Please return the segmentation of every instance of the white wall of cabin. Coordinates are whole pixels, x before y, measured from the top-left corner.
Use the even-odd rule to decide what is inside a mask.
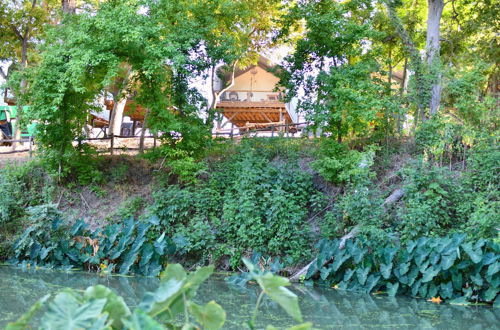
[[[243,74],[235,78],[235,85],[228,90],[241,91],[257,91],[272,92],[276,86],[280,79],[271,73],[258,66],[256,66]],[[257,71],[256,75],[251,73]]]

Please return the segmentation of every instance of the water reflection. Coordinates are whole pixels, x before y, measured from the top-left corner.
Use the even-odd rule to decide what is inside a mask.
[[[432,304],[423,300],[404,298],[392,298],[332,290],[328,289],[297,286],[292,289],[298,295],[305,320],[313,322],[316,328],[323,329],[401,328],[422,329],[436,328],[457,329],[498,329],[500,322],[500,310],[486,307],[468,307]],[[124,297],[130,307],[138,304],[145,292],[153,290],[158,286],[158,278],[111,276],[98,276],[92,273],[24,270],[8,267],[0,267],[0,327],[19,316],[39,298],[48,293],[54,293],[65,287],[70,287],[82,290],[91,285],[102,284],[108,286]],[[259,293],[258,286],[238,287],[227,284],[221,276],[214,276],[200,288],[197,298],[201,303],[215,300],[224,307],[228,316],[225,329],[241,329],[243,324],[252,312]],[[257,321],[259,328],[269,324],[282,327],[294,324],[274,302],[265,300]]]

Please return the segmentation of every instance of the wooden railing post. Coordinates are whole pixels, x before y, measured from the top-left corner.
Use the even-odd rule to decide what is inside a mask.
[[[114,153],[114,133],[111,133],[110,138],[110,154],[113,155]]]
[[[274,123],[271,127],[271,137],[274,137],[275,130],[275,126]]]

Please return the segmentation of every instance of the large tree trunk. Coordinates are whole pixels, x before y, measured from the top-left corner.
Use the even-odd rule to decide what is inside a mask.
[[[119,100],[115,100],[112,111],[110,115],[110,120],[109,124],[110,134],[115,135],[121,135],[121,126],[122,126],[124,110],[127,102],[127,97],[126,95]]]
[[[62,9],[63,13],[68,14],[75,14],[76,10],[76,0],[62,0],[61,5],[62,3]]]
[[[127,64],[123,64],[123,68],[126,70],[116,83],[116,89],[112,93],[114,102],[113,107],[110,114],[109,122],[109,126],[110,134],[117,135],[121,135],[121,126],[123,121],[123,117],[124,111],[128,97],[127,88],[128,90],[129,81],[132,74],[132,68]]]
[[[429,104],[430,114],[431,116],[437,113],[440,105],[441,93],[441,84],[440,61],[440,23],[445,1],[441,0],[428,0],[427,32],[426,41],[426,49],[427,63],[429,66],[432,73],[432,77],[431,96]]]

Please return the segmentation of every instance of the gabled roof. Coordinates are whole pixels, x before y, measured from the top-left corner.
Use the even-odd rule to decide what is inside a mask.
[[[259,55],[259,57],[258,61],[256,65],[251,65],[245,68],[236,68],[234,77],[236,78],[240,76],[249,71],[255,67],[258,66],[267,71],[269,71],[279,69],[279,66],[271,61],[271,60],[261,55]],[[223,70],[222,68],[221,73],[221,77],[222,77],[224,81],[229,81],[231,78],[232,74],[231,70]]]

